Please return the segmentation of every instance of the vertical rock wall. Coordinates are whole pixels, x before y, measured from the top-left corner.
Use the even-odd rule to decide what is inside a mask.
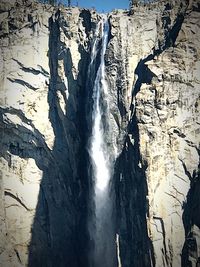
[[[15,1],[7,2],[1,1],[0,7],[1,29],[1,123],[0,142],[1,150],[1,217],[0,266],[55,266],[59,261],[59,266],[88,266],[88,206],[89,192],[90,188],[87,174],[88,158],[86,146],[88,130],[85,112],[88,92],[86,88],[87,67],[90,59],[90,36],[95,29],[95,20],[97,20],[97,14],[85,10],[60,8],[43,5],[30,1],[23,2]]]
[[[86,82],[93,34],[99,18],[97,12],[78,9],[55,8],[30,1],[1,1],[0,6],[1,81],[0,94],[0,154],[1,158],[0,185],[1,200],[0,205],[0,262],[2,266],[52,266],[89,267],[88,258],[91,244],[88,231],[88,220],[93,212],[90,199],[92,185],[87,147],[91,129],[92,85]],[[137,5],[130,11],[113,11],[109,16],[110,29],[109,41],[105,57],[107,78],[110,94],[110,118],[114,132],[114,144],[117,148],[118,157],[116,161],[113,185],[116,196],[116,232],[119,236],[119,255],[122,267],[145,266],[184,266],[198,266],[200,254],[200,241],[199,157],[199,99],[200,49],[198,40],[200,25],[199,17],[200,7],[198,1],[174,1],[160,1],[150,5]]]
[[[124,144],[116,168],[116,186],[118,215],[117,219],[121,252],[121,261],[123,266],[198,266],[199,262],[199,176],[199,76],[200,70],[199,59],[199,3],[195,1],[164,1],[144,6],[140,5],[134,6],[129,15],[119,11],[113,12],[110,19],[112,27],[108,53],[109,57],[107,70],[110,72],[111,92],[115,96],[120,111],[114,115],[119,125],[118,137],[122,136],[122,131],[126,132],[123,140]]]

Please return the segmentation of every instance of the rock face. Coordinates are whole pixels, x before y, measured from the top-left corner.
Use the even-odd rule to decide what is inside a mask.
[[[90,267],[90,251],[93,244],[90,236],[88,223],[93,213],[92,196],[93,192],[90,174],[91,165],[88,150],[88,140],[91,130],[92,85],[87,82],[87,74],[94,33],[100,17],[95,11],[75,8],[53,7],[30,1],[8,1],[0,2],[0,42],[1,46],[0,107],[0,154],[1,158],[0,185],[0,265],[4,267],[25,266]],[[114,130],[113,141],[118,150],[114,176],[112,182],[112,189],[115,193],[115,212],[118,265],[123,267],[168,266],[177,267],[200,266],[200,192],[199,159],[200,124],[199,119],[200,87],[200,22],[199,18],[200,6],[198,1],[169,1],[165,0],[146,5],[135,5],[130,12],[117,10],[109,14],[110,34],[105,58],[107,81],[109,86],[110,104],[110,119]]]
[[[198,266],[199,259],[199,199],[198,195],[199,179],[198,167],[199,163],[199,82],[198,73],[200,73],[199,58],[199,45],[197,36],[199,36],[199,5],[195,3],[183,3],[163,2],[149,7],[136,6],[133,15],[128,16],[118,13],[112,14],[111,21],[112,28],[111,33],[113,37],[108,47],[110,55],[110,70],[116,60],[117,71],[111,77],[118,77],[111,84],[112,89],[119,92],[118,107],[122,106],[120,129],[123,129],[123,121],[127,122],[127,116],[130,104],[129,100],[132,96],[130,119],[128,121],[127,134],[123,150],[119,158],[119,166],[117,172],[117,198],[119,209],[119,232],[121,243],[122,266]]]

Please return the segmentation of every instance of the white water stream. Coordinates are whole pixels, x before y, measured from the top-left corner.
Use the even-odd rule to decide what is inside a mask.
[[[105,63],[104,58],[107,44],[108,36],[108,25],[107,18],[103,17],[103,21],[101,22],[102,44],[100,63],[99,69],[98,69],[95,81],[93,92],[93,98],[94,102],[93,107],[93,127],[92,131],[91,150],[91,156],[94,164],[95,182],[95,193],[98,194],[98,190],[100,191],[104,191],[108,185],[110,177],[110,173],[108,163],[108,156],[104,142],[104,130],[102,124],[102,113],[100,104],[100,100],[101,94],[106,95],[107,93],[107,84],[105,78]],[[97,51],[96,52],[97,47],[93,46],[92,57],[96,55]]]
[[[101,50],[100,59],[100,64],[95,79],[93,91],[93,112],[92,121],[93,123],[91,140],[89,152],[92,160],[94,183],[95,221],[95,229],[93,234],[94,248],[91,267],[111,267],[116,266],[116,249],[113,216],[113,201],[110,192],[110,181],[113,171],[113,164],[110,156],[111,152],[106,141],[106,135],[109,139],[109,134],[110,128],[108,114],[109,114],[108,92],[108,86],[106,81],[105,68],[105,62],[104,58],[108,41],[109,27],[108,21],[106,15],[102,15],[102,19],[98,25],[96,35],[97,35],[92,49],[91,62],[89,68],[89,75],[92,69],[93,63],[98,53],[99,45],[101,43],[100,52]],[[96,38],[100,33],[100,39]]]

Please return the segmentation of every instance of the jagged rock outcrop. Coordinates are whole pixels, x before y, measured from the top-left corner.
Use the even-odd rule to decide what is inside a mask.
[[[89,266],[89,251],[93,244],[88,232],[88,220],[92,215],[92,205],[90,200],[92,192],[92,182],[90,176],[90,160],[87,149],[91,128],[92,87],[87,81],[87,73],[95,28],[101,17],[94,11],[75,8],[53,7],[30,1],[0,1],[1,84],[0,111],[0,154],[1,158],[0,193],[1,197],[0,208],[0,266],[61,266],[80,267]],[[200,266],[200,213],[199,140],[200,48],[198,40],[200,36],[199,5],[198,1],[177,1],[167,0],[150,4],[133,6],[131,12],[116,10],[109,14],[110,34],[105,58],[107,79],[110,95],[110,118],[114,132],[114,143],[118,150],[112,187],[116,196],[116,229],[118,249],[118,257],[122,267],[165,266]]]

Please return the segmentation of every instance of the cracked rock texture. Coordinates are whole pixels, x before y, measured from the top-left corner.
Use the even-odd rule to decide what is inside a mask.
[[[34,267],[90,267],[89,251],[92,245],[88,229],[88,221],[92,213],[91,199],[92,189],[92,182],[89,174],[91,166],[87,147],[91,129],[92,85],[87,83],[87,73],[95,28],[101,17],[94,11],[75,8],[53,7],[30,1],[4,1],[0,2],[0,39],[1,53],[0,62],[0,198],[0,266],[5,267],[27,266]],[[105,58],[107,79],[110,99],[109,103],[110,117],[113,129],[113,141],[118,149],[113,182],[116,198],[116,217],[115,224],[118,248],[119,266],[126,267],[172,266],[173,267],[200,267],[200,178],[199,173],[200,109],[200,5],[198,1],[180,1],[166,0],[145,5],[139,4],[133,6],[131,11],[116,10],[109,14],[110,33]]]

